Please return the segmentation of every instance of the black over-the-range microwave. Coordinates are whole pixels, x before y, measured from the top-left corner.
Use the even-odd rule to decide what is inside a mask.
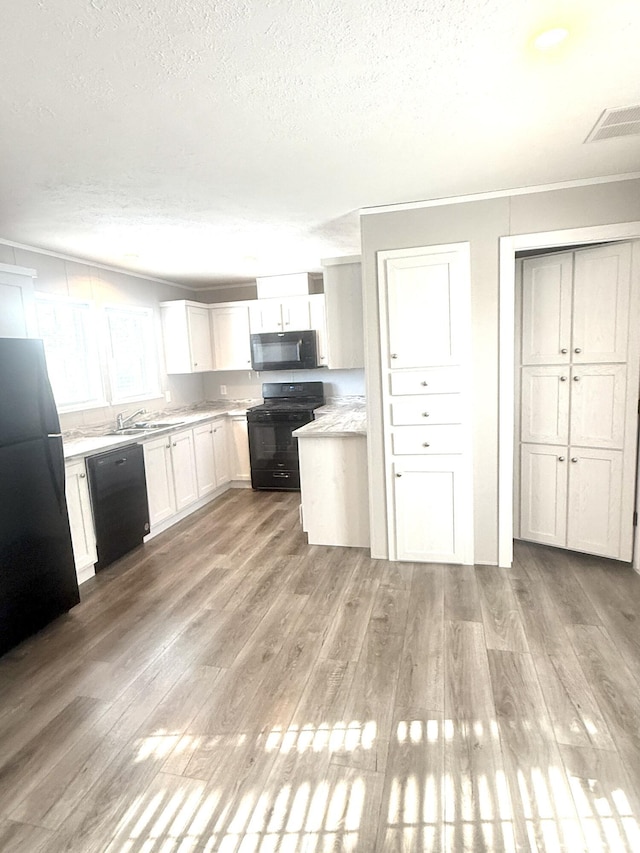
[[[293,331],[250,334],[252,368],[257,371],[312,369],[319,367],[317,360],[317,343],[315,330]]]

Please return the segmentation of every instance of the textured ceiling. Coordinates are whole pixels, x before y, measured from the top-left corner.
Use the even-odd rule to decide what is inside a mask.
[[[640,102],[640,3],[636,0],[577,0],[573,2],[513,0],[217,0],[4,0],[0,52],[0,237],[195,285],[318,268],[320,258],[359,251],[358,208],[368,206],[639,171],[640,137],[631,137],[584,145],[583,141],[603,109]],[[539,53],[531,47],[531,37],[550,24],[568,26],[571,37],[554,51]]]

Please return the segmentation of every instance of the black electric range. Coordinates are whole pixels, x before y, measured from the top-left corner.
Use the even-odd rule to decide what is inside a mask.
[[[252,487],[256,489],[283,490],[300,490],[300,482],[297,440],[292,435],[293,431],[314,419],[314,410],[325,403],[323,382],[297,382],[293,383],[262,383],[263,403],[248,410],[247,415]]]

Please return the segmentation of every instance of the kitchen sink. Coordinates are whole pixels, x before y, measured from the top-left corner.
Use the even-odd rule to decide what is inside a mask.
[[[108,435],[119,436],[132,436],[141,435],[151,431],[147,428],[139,427],[141,428],[129,428],[117,429],[112,431],[108,433]]]
[[[185,421],[173,421],[171,422],[140,422],[135,424],[134,427],[147,430],[151,429],[170,428],[181,425]]]

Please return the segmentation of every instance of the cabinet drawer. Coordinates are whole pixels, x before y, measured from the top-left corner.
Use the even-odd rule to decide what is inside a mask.
[[[423,397],[412,396],[393,398],[391,404],[391,423],[396,426],[401,425],[422,424],[426,425],[435,424],[452,424],[461,423],[461,394],[430,394]]]
[[[428,368],[412,371],[392,372],[390,381],[391,395],[438,394],[460,391],[461,375],[459,367],[441,367],[437,368]]]
[[[393,453],[397,455],[440,454],[455,454],[462,453],[462,427],[458,425],[442,425],[440,426],[403,426],[395,429],[392,437]]]

